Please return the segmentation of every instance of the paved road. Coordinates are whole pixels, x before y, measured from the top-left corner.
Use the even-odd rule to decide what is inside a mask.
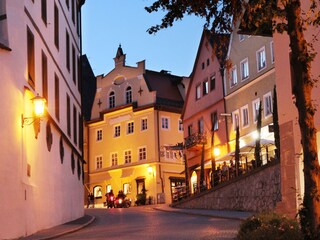
[[[125,209],[87,209],[86,213],[95,217],[96,219],[92,224],[81,230],[61,237],[56,239],[92,239],[133,240],[137,239],[172,240],[189,239],[196,240],[198,239],[215,240],[234,239],[241,220],[214,218],[205,216],[189,215],[170,212],[166,212],[155,210],[151,207],[145,206],[143,207],[133,207]]]

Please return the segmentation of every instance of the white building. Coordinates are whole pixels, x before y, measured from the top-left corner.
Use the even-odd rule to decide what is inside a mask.
[[[2,100],[0,104],[3,115],[0,119],[1,132],[0,149],[0,190],[1,194],[0,203],[1,207],[0,222],[0,239],[10,239],[29,235],[37,231],[67,222],[83,216],[83,194],[81,114],[81,98],[78,71],[78,60],[81,51],[80,38],[80,10],[85,0],[0,0],[0,75],[3,86],[0,90]],[[46,99],[47,112],[40,122],[40,132],[37,131],[39,120],[34,122],[32,100],[38,94]],[[26,116],[28,121],[22,121]]]

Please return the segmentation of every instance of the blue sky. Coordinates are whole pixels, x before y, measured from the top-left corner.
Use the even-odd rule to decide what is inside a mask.
[[[135,66],[138,61],[146,60],[146,68],[150,70],[161,71],[162,69],[170,71],[173,75],[188,76],[191,74],[203,28],[204,20],[193,16],[188,16],[181,21],[175,23],[173,27],[161,31],[152,35],[146,32],[148,28],[160,22],[161,18],[165,13],[161,12],[148,14],[144,9],[145,6],[149,6],[155,1],[151,0],[86,0],[82,10],[82,32],[83,36],[82,49],[83,54],[87,55],[95,75],[106,74],[114,68],[114,56],[120,43],[126,56],[126,65]]]

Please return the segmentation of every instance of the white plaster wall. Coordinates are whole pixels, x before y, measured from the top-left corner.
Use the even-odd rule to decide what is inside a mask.
[[[1,132],[0,149],[0,190],[1,194],[0,201],[1,210],[0,219],[0,239],[10,239],[28,235],[45,228],[51,227],[83,216],[83,193],[82,174],[79,181],[77,174],[77,164],[73,175],[71,168],[71,148],[64,141],[64,164],[60,163],[59,144],[61,133],[52,125],[53,142],[51,151],[47,151],[46,138],[46,124],[49,119],[44,119],[41,123],[41,130],[37,140],[35,137],[32,125],[21,128],[21,114],[31,117],[30,98],[42,92],[41,67],[41,52],[43,48],[48,58],[49,104],[48,113],[54,117],[54,109],[52,103],[54,102],[53,75],[54,71],[58,72],[64,80],[60,80],[60,106],[65,105],[65,96],[68,91],[71,97],[71,111],[75,103],[78,115],[80,111],[80,95],[70,76],[65,69],[65,64],[62,60],[64,56],[66,20],[63,16],[61,8],[65,2],[57,1],[60,13],[61,32],[59,53],[55,52],[53,41],[53,24],[48,25],[46,31],[41,18],[40,1],[22,0],[11,0],[6,2],[6,10],[8,27],[9,45],[12,51],[0,49],[0,78],[3,84],[0,93],[2,99],[0,106],[3,115],[0,119]],[[34,90],[27,84],[27,48],[26,44],[27,26],[33,31],[35,42],[36,86]],[[60,110],[60,121],[57,125],[66,133],[66,118],[64,110]],[[53,1],[48,1],[48,24],[53,19]],[[27,176],[27,164],[31,167],[31,175]],[[26,10],[30,13],[35,24],[27,17]],[[41,37],[33,24],[38,27]],[[79,45],[78,39],[69,38],[78,41],[74,44]],[[69,141],[73,144],[73,135]],[[73,146],[79,150],[78,144]],[[75,32],[75,26],[71,31]]]

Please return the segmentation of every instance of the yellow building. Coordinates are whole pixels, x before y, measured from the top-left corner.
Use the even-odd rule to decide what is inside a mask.
[[[111,190],[115,193],[122,189],[134,203],[137,194],[141,193],[143,186],[147,191],[147,203],[170,203],[175,195],[178,188],[184,184],[185,180],[183,175],[184,165],[182,154],[179,150],[171,150],[167,148],[183,141],[183,131],[180,116],[183,107],[185,87],[184,83],[189,79],[172,75],[166,71],[156,72],[145,69],[145,61],[138,62],[137,67],[125,66],[125,57],[120,45],[115,58],[115,68],[106,75],[96,76],[97,88],[91,114],[91,120],[87,122],[85,133],[85,153],[88,162],[85,181],[86,189],[94,194],[96,206],[102,206],[105,201],[105,194]]]

